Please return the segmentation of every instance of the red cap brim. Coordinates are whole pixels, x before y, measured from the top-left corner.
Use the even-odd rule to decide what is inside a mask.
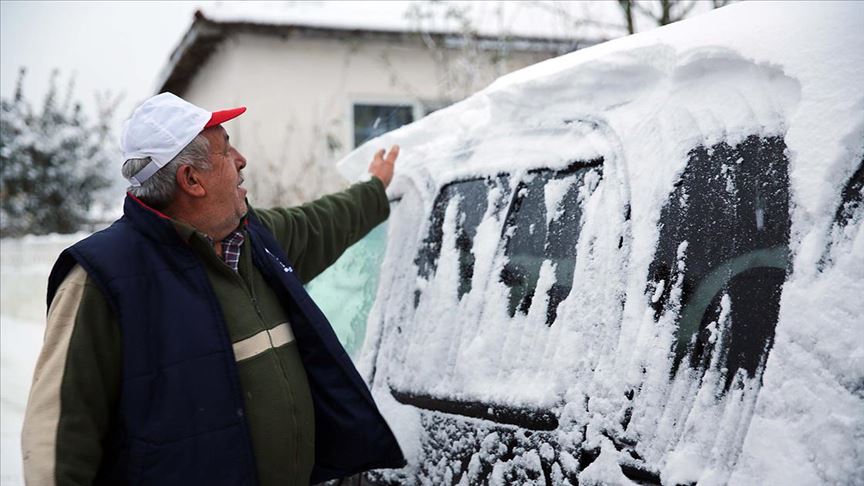
[[[204,128],[207,128],[219,125],[232,119],[242,114],[246,111],[246,107],[239,107],[237,108],[229,109],[212,112],[212,116]]]

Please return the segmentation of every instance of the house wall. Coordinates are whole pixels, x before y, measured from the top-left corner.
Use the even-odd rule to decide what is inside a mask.
[[[335,162],[353,148],[352,104],[358,102],[417,104],[415,119],[421,117],[420,102],[450,102],[459,100],[484,87],[500,75],[550,57],[544,53],[513,53],[503,58],[495,53],[466,49],[430,49],[418,40],[395,43],[355,36],[344,39],[311,37],[295,34],[284,37],[251,33],[238,33],[227,38],[201,67],[183,95],[192,102],[209,109],[218,109],[242,105],[249,107],[247,113],[226,125],[233,143],[248,159],[247,184],[253,205],[297,204],[346,186],[347,182],[335,171]]]

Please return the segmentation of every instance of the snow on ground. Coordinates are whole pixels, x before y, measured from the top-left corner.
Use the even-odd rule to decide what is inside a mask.
[[[864,299],[864,232],[860,208],[842,232],[833,222],[843,188],[864,157],[864,4],[856,2],[744,2],[680,23],[572,53],[507,75],[475,96],[365,144],[339,163],[345,175],[358,178],[375,149],[398,142],[403,148],[390,196],[402,199],[391,217],[384,282],[369,321],[370,331],[359,359],[366,377],[374,375],[377,396],[387,395],[387,385],[412,392],[518,406],[532,403],[542,409],[563,398],[565,411],[574,410],[574,422],[587,428],[585,440],[603,451],[595,467],[583,471],[587,482],[620,481],[609,469],[616,453],[603,434],[616,428],[626,391],[639,384],[630,431],[638,431],[640,453],[658,468],[663,481],[714,484],[847,484],[864,482]],[[783,286],[773,351],[764,367],[763,385],[746,380],[720,399],[708,384],[694,390],[686,377],[668,382],[669,357],[657,350],[669,349],[675,334],[672,321],[652,318],[645,287],[660,232],[659,216],[694,147],[741,143],[749,136],[783,138],[788,165],[791,271]],[[591,281],[573,281],[574,290],[558,309],[562,325],[543,328],[533,306],[526,316],[503,316],[508,290],[496,283],[458,295],[460,249],[457,244],[460,200],[455,197],[443,215],[439,265],[433,275],[419,275],[414,259],[435,194],[449,181],[505,172],[517,180],[534,167],[559,167],[592,154],[605,156],[603,187],[587,198],[585,228],[599,244],[615,236],[603,228],[624,230],[626,260],[611,254],[577,261],[576,273]],[[481,282],[504,264],[496,256],[502,214],[490,210],[476,228],[474,282]],[[388,402],[384,410],[397,430],[409,407]],[[445,460],[438,464],[413,464],[430,475],[450,469]],[[632,215],[628,226],[613,209],[628,200]],[[618,289],[626,298],[625,309],[617,309],[609,295]],[[536,288],[549,284],[551,268],[543,267]],[[494,190],[514,190],[513,184],[503,183]],[[678,249],[683,264],[687,243]],[[381,334],[389,318],[391,334]],[[491,209],[499,196],[489,193]]]
[[[42,344],[46,306],[45,299],[48,275],[55,259],[63,249],[81,239],[84,234],[0,239],[0,485],[7,486],[23,485],[20,437],[24,413],[35,363]]]
[[[44,324],[38,321],[27,321],[0,315],[0,370],[0,385],[2,389],[0,401],[0,421],[2,428],[0,435],[0,459],[0,484],[7,485],[23,484],[21,469],[22,461],[20,446],[21,427],[27,398],[38,351],[41,346],[44,329]]]

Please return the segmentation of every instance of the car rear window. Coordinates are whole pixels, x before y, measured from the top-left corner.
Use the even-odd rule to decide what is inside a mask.
[[[601,183],[603,158],[562,164],[563,169],[539,169],[516,175],[505,174],[460,180],[444,185],[433,202],[422,241],[415,258],[417,277],[413,317],[399,322],[396,331],[403,344],[396,347],[395,361],[404,363],[400,372],[390,376],[391,393],[398,401],[425,409],[513,424],[535,430],[551,430],[557,426],[557,417],[551,407],[562,399],[556,395],[559,383],[551,367],[571,366],[569,360],[559,361],[554,353],[528,358],[531,349],[547,348],[560,304],[571,294],[584,208]],[[501,371],[497,362],[510,359],[513,363],[526,361],[527,368]],[[512,385],[518,380],[531,380],[538,393]],[[526,326],[515,322],[527,319],[538,324],[537,332],[526,332]],[[453,381],[441,382],[436,376],[454,376]],[[523,343],[515,353],[507,350],[518,342]],[[513,324],[501,322],[509,316]],[[578,337],[572,330],[567,336]]]
[[[415,261],[420,279],[429,279],[436,271],[441,251],[444,232],[443,227],[448,209],[453,212],[456,234],[455,245],[458,252],[458,279],[455,283],[459,299],[471,290],[475,258],[472,249],[478,226],[487,210],[490,203],[489,194],[491,189],[496,188],[501,196],[497,198],[491,203],[500,206],[504,200],[502,188],[507,186],[508,176],[502,175],[494,178],[473,178],[449,183],[442,188],[433,205],[428,232],[421,245]],[[418,288],[415,298],[414,306],[416,307],[421,296]]]
[[[752,378],[763,363],[772,344],[779,311],[781,291],[789,266],[788,245],[790,228],[787,162],[784,152],[786,147],[782,137],[750,137],[733,146],[723,142],[710,146],[699,146],[691,151],[686,169],[661,212],[659,242],[650,268],[648,290],[656,319],[670,318],[677,326],[672,374],[683,365],[704,371],[711,363],[719,369],[725,369],[725,389],[729,388],[739,369]]]

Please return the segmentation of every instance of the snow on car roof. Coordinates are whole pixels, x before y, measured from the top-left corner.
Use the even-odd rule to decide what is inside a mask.
[[[833,160],[823,151],[831,145],[809,143],[812,134],[821,132],[846,120],[850,129],[860,123],[864,105],[864,7],[855,2],[745,2],[719,9],[706,15],[641,34],[623,38],[534,65],[501,78],[489,88],[495,90],[553,75],[564,70],[575,70],[586,63],[629,50],[669,46],[679,53],[695,53],[705,49],[718,48],[727,49],[757,65],[777,66],[784,75],[800,84],[801,95],[797,112],[788,122],[787,144],[796,148],[801,160]],[[807,204],[820,204],[818,185],[803,184],[795,189]],[[832,170],[835,179],[827,182],[839,183],[843,171]],[[658,58],[654,64],[663,63],[668,59]],[[811,177],[822,175],[812,172]]]
[[[578,51],[507,75],[470,98],[364,144],[341,161],[338,167],[351,178],[360,177],[376,149],[396,142],[403,147],[390,195],[437,186],[469,174],[485,175],[503,168],[514,174],[593,153],[615,153],[610,163],[629,193],[634,244],[629,259],[628,296],[644,292],[645,274],[654,254],[660,211],[687,164],[687,153],[699,145],[710,146],[723,140],[733,145],[752,135],[784,138],[788,160],[791,232],[789,242],[793,270],[784,284],[774,344],[763,375],[763,383],[738,461],[719,476],[734,484],[802,484],[855,481],[863,478],[860,437],[864,426],[861,385],[864,380],[864,299],[864,229],[860,212],[844,232],[831,229],[844,184],[861,164],[864,144],[864,4],[857,2],[743,2],[679,23]],[[705,451],[681,450],[668,457],[664,477],[684,480],[711,477]],[[560,136],[566,121],[576,119],[598,128],[587,135]],[[637,332],[629,332],[642,309],[629,303],[621,339],[643,339]],[[390,242],[415,239],[417,235],[390,233]],[[469,147],[471,158],[452,157]],[[482,373],[484,362],[471,363]],[[695,420],[718,420],[713,415]]]
[[[567,77],[579,74],[583,67],[593,62],[602,62],[602,70],[578,77],[580,81],[597,84],[574,91],[595,96],[597,91],[617,93],[626,105],[628,94],[627,76],[649,76],[654,72],[669,72],[687,56],[707,55],[710,50],[726,49],[732,56],[757,65],[773,66],[800,85],[800,97],[795,116],[787,121],[787,143],[800,154],[799,160],[837,160],[825,153],[825,149],[845,151],[836,143],[843,135],[824,128],[845,120],[851,132],[860,123],[864,98],[860,83],[864,76],[864,7],[854,2],[760,2],[752,1],[731,5],[685,21],[587,48],[534,65],[501,77],[486,89],[446,111],[450,118],[459,118],[469,125],[476,124],[490,98],[507,96],[518,90],[530,91],[532,85],[541,83],[547,92],[569,89]],[[408,137],[408,133],[423,134],[417,138],[439,140],[431,135],[446,136],[451,127],[435,127],[436,116],[426,122],[422,121],[386,135],[372,143],[377,144]],[[366,159],[373,151],[370,145],[348,155],[340,164],[345,174],[354,179],[364,172]],[[835,184],[851,173],[853,167],[827,167],[823,161],[803,178],[821,180]],[[795,188],[807,205],[822,208],[835,202],[823,200],[819,186],[803,182]],[[822,133],[826,137],[823,144],[812,144],[804,140],[815,133]],[[713,63],[708,59],[701,68],[722,68],[723,60]],[[638,58],[642,66],[633,65],[633,58]],[[546,80],[558,78],[557,86]]]
[[[454,139],[481,138],[492,129],[499,137],[524,128],[521,112],[553,108],[564,113],[598,113],[621,136],[638,145],[635,127],[641,118],[670,104],[703,104],[698,108],[681,106],[690,120],[674,130],[690,131],[694,137],[719,136],[718,129],[727,137],[746,136],[743,132],[734,133],[734,128],[755,124],[784,133],[790,152],[791,184],[798,205],[827,221],[840,198],[833,189],[853,173],[856,161],[849,153],[859,151],[864,118],[864,6],[857,2],[750,2],[730,5],[692,19],[594,46],[530,66],[502,77],[474,96],[410,125],[368,142],[343,158],[337,165],[350,180],[362,175],[375,148],[394,142],[406,146],[400,165],[403,172],[441,158],[426,154],[425,147],[439,151]],[[635,184],[653,169],[643,160],[629,166],[631,180]],[[754,70],[761,70],[764,82],[760,87],[741,77]],[[700,75],[711,86],[687,84]]]

